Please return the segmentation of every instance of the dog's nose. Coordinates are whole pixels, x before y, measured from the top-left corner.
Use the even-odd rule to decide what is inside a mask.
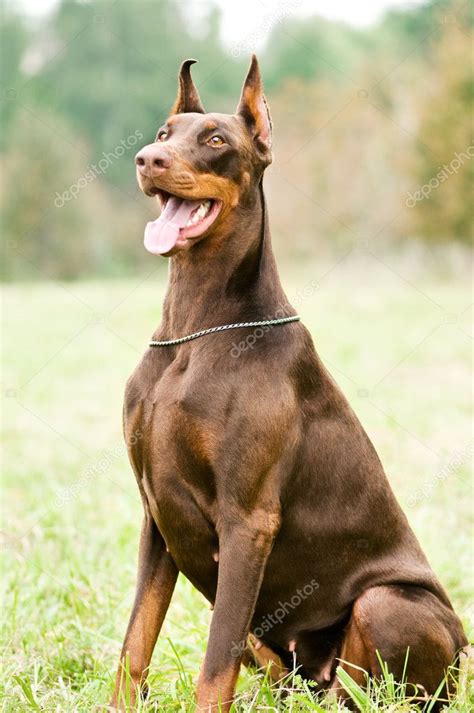
[[[152,177],[162,174],[164,170],[168,169],[171,165],[171,156],[165,147],[152,144],[141,149],[137,154],[135,158],[135,162],[138,169],[142,175],[146,175]]]

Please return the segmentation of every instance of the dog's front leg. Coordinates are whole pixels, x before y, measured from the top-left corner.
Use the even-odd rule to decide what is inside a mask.
[[[114,694],[110,706],[114,710],[126,710],[128,705],[134,705],[138,691],[144,682],[155,644],[170,602],[178,574],[176,566],[166,549],[164,541],[150,514],[146,511],[142,527],[139,551],[139,560],[136,595],[122,649],[120,664],[116,678]]]
[[[229,712],[242,657],[268,557],[280,524],[279,514],[259,511],[245,517],[238,523],[224,523],[219,529],[219,567],[217,593],[205,659],[200,675],[197,690],[197,698],[198,710]]]

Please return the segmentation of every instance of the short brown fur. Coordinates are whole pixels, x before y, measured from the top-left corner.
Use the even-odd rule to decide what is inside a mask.
[[[316,354],[310,334],[300,322],[265,331],[252,349],[232,350],[252,332],[247,329],[218,333],[178,346],[148,349],[127,384],[124,409],[124,430],[144,509],[136,600],[122,652],[122,661],[128,652],[134,685],[143,686],[151,655],[180,570],[214,606],[207,651],[197,686],[197,705],[202,710],[229,710],[242,657],[274,662],[275,675],[293,667],[293,658],[303,675],[318,682],[320,687],[340,690],[335,670],[340,658],[349,672],[358,665],[374,676],[380,675],[377,650],[399,677],[409,648],[408,680],[432,695],[466,640],[462,627],[394,496],[374,448],[344,396]],[[161,321],[153,339],[172,339],[209,326],[268,318],[284,305],[286,314],[295,315],[283,292],[274,259],[262,184],[263,169],[271,162],[271,125],[257,62],[253,59],[236,115],[206,114],[190,74],[191,59],[182,65],[179,89],[166,141],[157,141],[146,148],[148,159],[156,159],[157,171],[148,172],[145,160],[138,173],[139,184],[148,196],[162,190],[184,198],[221,200],[223,210],[206,234],[170,254],[170,278]],[[214,150],[205,142],[212,125],[225,136],[225,144]],[[298,603],[268,625],[269,618],[300,591]],[[119,673],[112,705],[121,708]],[[261,644],[245,646],[250,631],[260,639]],[[356,671],[355,676],[363,684],[366,678]],[[131,439],[137,428],[143,437]]]

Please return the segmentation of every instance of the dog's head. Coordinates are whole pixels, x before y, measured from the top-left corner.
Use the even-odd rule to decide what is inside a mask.
[[[246,207],[253,199],[264,169],[271,161],[271,121],[263,90],[257,59],[254,54],[235,114],[206,113],[192,79],[190,69],[195,60],[187,60],[181,65],[177,98],[167,121],[158,131],[154,143],[145,146],[135,157],[138,182],[145,195],[158,197],[162,211],[159,219],[148,224],[145,231],[145,246],[151,253],[169,256],[180,250],[186,250],[211,235],[224,234],[234,227],[237,220],[237,209]]]

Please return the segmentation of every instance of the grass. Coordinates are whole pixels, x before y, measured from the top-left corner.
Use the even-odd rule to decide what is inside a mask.
[[[163,269],[135,281],[23,284],[4,288],[5,354],[2,382],[3,408],[3,437],[6,447],[4,474],[4,597],[2,711],[90,711],[109,699],[122,638],[133,598],[141,504],[121,440],[121,404],[124,384],[159,319],[166,278]],[[470,378],[471,336],[467,320],[468,282],[462,273],[451,274],[427,259],[413,266],[352,253],[337,265],[314,265],[282,270],[288,292],[314,336],[317,349],[350,400],[378,450],[397,495],[468,631],[472,633],[472,552],[470,534],[472,509],[469,468],[472,452]],[[193,686],[204,652],[210,612],[190,583],[180,578],[150,669],[151,696],[142,711],[192,711]],[[337,711],[337,703],[315,697],[313,690],[296,676],[275,688],[262,672],[241,671],[236,711]],[[345,682],[359,710],[409,711],[413,704],[389,677],[366,693]],[[468,687],[448,705],[450,711],[472,711]]]

